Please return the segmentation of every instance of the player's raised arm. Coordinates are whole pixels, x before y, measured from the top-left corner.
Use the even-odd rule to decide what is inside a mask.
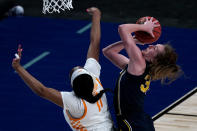
[[[63,107],[62,98],[60,92],[54,89],[45,87],[42,83],[35,78],[22,67],[20,63],[22,51],[21,46],[20,44],[18,48],[18,52],[19,53],[15,54],[16,58],[14,58],[12,62],[12,66],[18,74],[32,91],[41,97],[42,97],[56,104],[61,107]]]
[[[92,14],[92,24],[90,36],[90,43],[87,55],[87,59],[89,58],[93,58],[97,60],[98,62],[99,60],[100,44],[101,32],[100,25],[101,13],[99,9],[95,7],[90,7],[92,8],[88,8],[87,11],[91,16]]]
[[[122,69],[124,69],[127,64],[129,63],[129,59],[125,56],[121,54],[120,55],[120,51],[124,49],[124,46],[122,41],[117,41],[119,42],[116,42],[102,49],[102,51],[105,57],[108,59],[115,65],[119,68]]]
[[[138,46],[137,47],[135,41],[133,37],[131,37],[131,33],[138,31],[144,31],[148,33],[154,37],[153,32],[152,33],[153,28],[157,26],[153,21],[152,23],[152,19],[148,20],[147,18],[146,21],[144,24],[126,24],[120,25],[118,29],[120,37],[123,42],[124,46],[129,57],[128,72],[130,72],[132,74],[139,75],[144,72],[145,66],[146,68],[145,60],[143,56],[141,51]]]

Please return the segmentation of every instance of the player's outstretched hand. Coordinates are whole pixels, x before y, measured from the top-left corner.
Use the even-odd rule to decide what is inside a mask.
[[[91,7],[85,10],[91,15],[95,15],[100,16],[101,15],[101,11],[97,8],[95,7]]]
[[[20,63],[22,51],[21,45],[18,45],[18,49],[16,55],[15,53],[15,57],[12,62],[12,67],[16,70],[20,65],[21,67]]]
[[[148,20],[147,16],[146,18],[146,21],[144,23],[146,32],[149,33],[154,39],[153,29],[156,27],[160,26],[159,24],[155,24],[159,21],[155,20],[157,21],[153,21],[153,17],[152,16],[150,20]]]

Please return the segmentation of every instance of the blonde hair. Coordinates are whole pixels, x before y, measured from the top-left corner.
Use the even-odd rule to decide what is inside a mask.
[[[183,73],[179,65],[176,64],[178,56],[174,49],[173,48],[170,44],[165,44],[164,47],[164,52],[158,54],[150,65],[150,73],[152,80],[161,80],[161,83],[164,84],[169,84],[175,80],[180,76],[183,74]],[[165,81],[169,80],[168,81],[168,82]]]

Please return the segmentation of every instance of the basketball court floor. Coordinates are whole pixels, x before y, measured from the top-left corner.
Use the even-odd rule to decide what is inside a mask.
[[[55,105],[35,95],[23,82],[14,71],[11,66],[12,59],[13,59],[17,49],[18,44],[21,44],[23,48],[23,54],[21,63],[28,71],[45,85],[52,88],[62,91],[70,91],[71,89],[68,74],[71,68],[78,65],[84,65],[86,58],[86,54],[89,44],[89,36],[91,24],[90,21],[71,20],[63,19],[56,19],[33,17],[11,17],[0,21],[0,65],[1,69],[0,90],[0,131],[41,131],[45,130],[50,131],[70,131],[70,128],[64,119],[62,109]],[[196,38],[197,30],[189,29],[167,27],[163,27],[161,36],[157,43],[161,43],[170,42],[179,55],[178,63],[182,68],[185,74],[171,85],[160,85],[160,82],[155,82],[151,83],[151,88],[147,93],[147,98],[145,102],[145,109],[155,120],[160,118],[164,114],[174,108],[173,104],[178,105],[183,101],[188,99],[182,99],[187,93],[194,94],[197,84],[196,80],[197,76],[197,59],[195,54],[197,46],[195,38]],[[115,85],[115,82],[120,70],[115,67],[105,58],[101,51],[100,60],[102,68],[101,77],[101,81],[104,87],[114,89]],[[120,23],[107,23],[101,22],[102,34],[101,49],[114,42],[120,40],[118,33],[117,28]],[[108,102],[114,120],[114,114],[112,102],[113,94],[108,93]],[[190,114],[196,117],[195,113]]]
[[[197,93],[194,94],[186,100],[180,104],[178,105],[174,108],[156,120],[154,122],[155,127],[156,131],[196,131],[197,129],[197,124],[196,126],[197,120]]]

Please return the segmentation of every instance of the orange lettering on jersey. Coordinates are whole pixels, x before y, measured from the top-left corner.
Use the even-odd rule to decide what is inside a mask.
[[[98,101],[97,100],[97,105],[100,113],[101,109],[101,108]]]
[[[72,126],[73,128],[81,131],[86,131],[84,130],[88,131],[87,130],[84,126],[81,125],[80,121],[75,121],[74,123],[71,119],[72,123]]]
[[[80,123],[80,121],[79,121],[74,125],[73,123],[72,127],[74,128],[78,128],[77,127]]]
[[[97,77],[96,79],[102,87],[103,87],[101,83]]]
[[[98,84],[96,83],[94,83],[94,88],[97,89],[98,89]]]
[[[101,98],[98,102],[97,100],[97,105],[100,113],[102,106],[103,108],[103,104]],[[94,88],[96,91],[98,88],[98,84],[96,82]],[[100,85],[101,87],[102,85],[98,78],[96,78],[97,81]],[[98,93],[99,92],[94,93],[97,95]]]
[[[101,99],[99,100],[100,102],[102,108],[103,106],[103,104]]]

